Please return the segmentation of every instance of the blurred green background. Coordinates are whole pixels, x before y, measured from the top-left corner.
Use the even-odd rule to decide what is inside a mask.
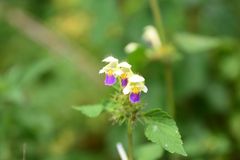
[[[117,142],[122,142],[126,148],[126,135],[124,126],[112,125],[108,115],[103,115],[99,118],[89,119],[71,108],[72,105],[93,104],[111,96],[112,90],[103,86],[103,76],[98,76],[98,71],[102,66],[101,59],[110,54],[123,60],[129,58],[124,51],[125,45],[132,41],[142,43],[141,37],[144,26],[154,23],[150,8],[147,0],[4,0],[0,0],[0,160],[13,160],[22,159],[25,154],[27,160],[73,160],[77,159],[86,160],[104,160],[119,159],[115,146]],[[187,158],[175,155],[175,159],[210,160],[235,160],[240,159],[240,50],[240,0],[159,0],[164,25],[168,38],[175,46],[181,58],[173,64],[174,90],[176,106],[176,120],[183,139],[185,149],[188,154]],[[163,65],[156,61],[151,61],[137,54],[131,61],[136,60],[135,70],[145,76],[146,82],[150,92],[143,97],[150,107],[159,107],[166,108],[166,95]],[[135,127],[134,142],[136,147],[146,142],[141,125]],[[166,151],[162,158],[166,157]]]

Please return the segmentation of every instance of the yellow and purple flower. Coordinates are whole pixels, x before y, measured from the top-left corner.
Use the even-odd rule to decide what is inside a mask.
[[[103,62],[109,63],[107,65],[102,68],[99,72],[99,74],[105,73],[106,77],[105,75],[105,79],[104,84],[108,86],[111,86],[115,84],[116,83],[116,79],[117,75],[116,73],[118,70],[118,59],[115,58],[111,56],[108,57],[104,59],[103,58]]]
[[[129,94],[129,99],[131,102],[132,103],[136,103],[140,102],[140,98],[141,94],[142,91],[146,93],[147,93],[148,90],[144,83],[145,81],[145,80],[142,76],[135,74],[130,77],[129,77],[128,81],[129,81],[127,85],[123,90],[123,92],[125,95]]]
[[[122,62],[118,64],[118,71],[117,69],[116,74],[120,77],[121,83],[121,85],[123,88],[127,86],[128,82],[128,78],[132,75],[133,75],[133,73],[131,69],[131,65],[129,63],[125,62]]]

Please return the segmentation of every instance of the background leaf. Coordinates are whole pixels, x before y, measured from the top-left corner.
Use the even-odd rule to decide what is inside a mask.
[[[221,41],[217,38],[205,36],[200,35],[196,35],[188,33],[180,33],[176,35],[175,36],[175,41],[178,46],[184,51],[188,53],[198,53],[210,50],[211,49],[213,49],[217,47],[221,44]]]
[[[103,109],[103,105],[99,104],[94,104],[96,105],[91,105],[77,106],[73,106],[73,108],[77,110],[82,112],[83,114],[89,117],[95,117],[99,116]]]
[[[137,148],[136,147],[135,155],[136,159],[139,160],[154,160],[158,159],[162,156],[163,152],[163,150],[161,146],[157,144],[145,144],[141,146]]]

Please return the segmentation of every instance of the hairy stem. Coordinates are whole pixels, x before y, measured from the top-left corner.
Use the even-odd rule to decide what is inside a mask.
[[[164,62],[165,76],[167,92],[167,101],[168,111],[173,118],[175,115],[175,110],[174,97],[173,86],[172,69],[171,62],[167,60],[165,61]],[[163,46],[166,42],[166,40],[164,28],[162,22],[161,14],[160,9],[158,6],[158,4],[157,0],[149,0],[150,6],[153,14],[154,20],[161,38]]]
[[[133,132],[132,129],[133,131],[132,126],[132,120],[133,119],[129,118],[128,123],[128,157],[129,159],[127,160],[133,160],[133,139],[132,132]]]

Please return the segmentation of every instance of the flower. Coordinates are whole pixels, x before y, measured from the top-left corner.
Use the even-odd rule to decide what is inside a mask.
[[[162,44],[160,38],[156,29],[154,26],[148,25],[150,26],[146,26],[144,29],[144,32],[142,38],[143,36],[144,41],[146,41],[150,46],[151,47],[154,49],[158,50],[161,46]]]
[[[105,73],[106,77],[105,75],[105,82],[104,80],[105,85],[110,86],[114,85],[116,82],[116,76],[117,78],[116,72],[118,69],[118,59],[115,58],[111,56],[110,56],[106,58],[101,61],[104,62],[108,63],[107,65],[102,68],[99,72],[99,74]]]
[[[118,71],[116,71],[116,74],[120,77],[121,81],[121,85],[122,87],[126,87],[128,83],[128,79],[132,74],[133,76],[133,73],[131,69],[131,65],[129,63],[125,62],[122,62],[118,64]]]
[[[130,42],[132,43],[128,43],[124,49],[126,53],[130,54],[137,50],[139,46],[139,44],[134,42]]]
[[[145,79],[142,76],[135,74],[128,78],[129,82],[128,85],[123,89],[123,93],[126,95],[129,94],[129,99],[131,102],[132,103],[138,103],[140,100],[141,91],[145,92],[146,94],[148,90],[147,88],[144,84]]]

